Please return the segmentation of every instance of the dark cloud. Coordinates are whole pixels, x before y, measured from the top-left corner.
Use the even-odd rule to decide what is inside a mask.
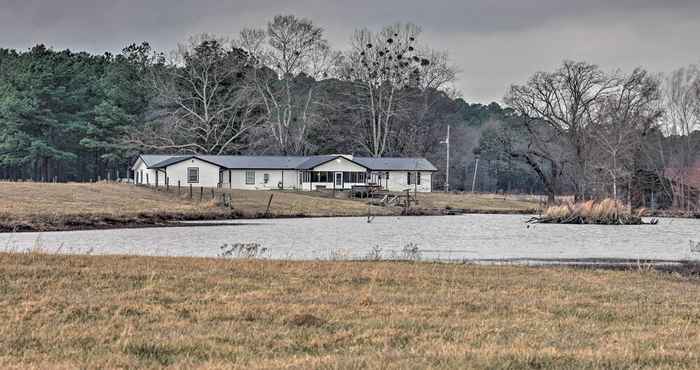
[[[657,72],[666,71],[689,63],[700,62],[700,51],[697,47],[697,37],[700,33],[700,0],[590,0],[586,1],[540,0],[498,1],[494,0],[454,1],[377,0],[335,1],[309,0],[288,1],[188,0],[0,0],[0,47],[25,49],[37,43],[55,47],[96,52],[115,51],[132,42],[149,41],[158,49],[170,49],[192,34],[203,32],[233,35],[245,26],[262,25],[275,14],[290,13],[311,18],[326,29],[327,38],[338,48],[344,48],[353,29],[360,27],[376,28],[398,21],[410,21],[421,25],[425,32],[423,40],[436,48],[448,50],[461,71],[459,87],[467,99],[486,102],[500,99],[509,84],[523,81],[535,71],[552,69],[564,59],[582,59],[597,63],[608,69],[627,69],[643,66]]]

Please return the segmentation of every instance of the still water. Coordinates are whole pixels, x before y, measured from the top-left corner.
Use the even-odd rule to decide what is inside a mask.
[[[364,258],[374,251],[387,258],[400,254],[405,245],[417,245],[422,259],[461,260],[542,259],[625,259],[698,260],[700,255],[692,251],[691,244],[700,243],[700,219],[661,219],[658,225],[624,226],[566,225],[526,225],[527,215],[464,215],[459,216],[411,217],[377,217],[371,224],[364,218],[322,218],[227,221],[226,225],[208,226],[197,225],[178,227],[31,233],[0,234],[0,250],[17,251],[39,248],[47,252],[176,256],[218,256],[222,244],[245,243],[257,243],[266,250],[265,256],[274,259],[306,259]]]

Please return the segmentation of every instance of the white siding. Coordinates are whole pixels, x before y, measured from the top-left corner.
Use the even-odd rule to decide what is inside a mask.
[[[132,168],[134,172],[134,183],[153,186],[157,185],[164,186],[167,176],[170,186],[177,186],[178,180],[183,187],[188,186],[187,169],[191,167],[199,168],[199,181],[191,184],[195,186],[216,187],[220,184],[225,188],[259,190],[272,190],[279,189],[283,183],[283,189],[292,190],[296,189],[307,190],[314,190],[320,187],[341,189],[333,185],[336,173],[351,172],[367,172],[366,168],[345,157],[339,157],[309,170],[317,172],[332,172],[333,180],[323,183],[299,183],[303,171],[272,169],[266,170],[262,169],[252,170],[255,174],[255,184],[246,184],[246,170],[222,170],[219,166],[194,158],[189,159],[172,165],[165,170],[148,169],[140,157]],[[413,184],[409,185],[407,179],[407,171],[389,171],[389,181],[385,177],[385,171],[372,172],[371,181],[369,175],[367,181],[377,183],[389,191],[403,191],[407,189],[428,192],[432,191],[432,172],[426,171],[421,172],[421,184],[417,186]],[[362,185],[366,183],[343,183],[342,189],[350,189],[354,185]],[[264,182],[265,174],[269,176],[268,182]],[[381,181],[377,181],[379,172],[382,176]]]
[[[333,189],[333,183],[323,182],[316,182],[308,184],[309,188],[309,190],[318,190],[319,188],[324,189]]]
[[[386,179],[382,178],[382,186],[388,186],[388,191],[403,191],[407,189],[416,190],[419,192],[431,192],[431,172],[420,172],[421,178],[420,185],[408,184],[408,171],[389,171],[388,185]]]
[[[179,180],[182,187],[189,186],[187,174],[187,168],[199,168],[199,181],[191,184],[192,186],[213,187],[217,187],[219,183],[219,166],[218,166],[193,158],[168,166],[166,170],[168,179],[170,186],[177,186]],[[161,174],[159,177],[159,185],[165,185],[164,181]]]
[[[156,179],[156,171],[153,169],[148,169],[146,165],[143,160],[139,159],[132,169],[133,169],[134,173],[134,177],[133,178],[135,183],[145,185],[149,185],[154,186]],[[163,175],[161,171],[159,178],[160,183],[162,183]]]
[[[223,187],[237,189],[262,190],[271,190],[278,189],[283,185],[284,189],[296,189],[300,188],[298,175],[298,171],[294,170],[226,170],[223,174]],[[255,173],[255,180],[254,184],[246,184],[246,172],[251,171]],[[264,182],[265,174],[269,174],[269,179],[267,183]],[[231,181],[229,182],[229,172]]]
[[[343,172],[363,172],[367,171],[367,169],[346,159],[347,158],[340,157],[328,162],[314,168],[313,171],[320,171]]]
[[[351,189],[353,185],[363,185],[366,183],[357,183],[343,182],[343,186],[336,186],[334,181],[335,179],[336,173],[349,172],[367,172],[366,168],[351,161],[344,157],[339,157],[326,163],[319,165],[311,170],[315,172],[333,172],[333,179],[329,182],[322,182],[304,183],[306,190],[315,190],[321,187],[328,189]]]

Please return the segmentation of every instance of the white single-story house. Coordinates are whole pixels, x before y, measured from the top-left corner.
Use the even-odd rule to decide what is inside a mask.
[[[389,191],[402,191],[407,189],[423,192],[431,192],[433,172],[437,171],[436,167],[424,158],[381,158],[355,157],[350,155],[290,156],[245,156],[223,155],[154,155],[144,154],[139,156],[132,167],[133,181],[137,184],[153,186],[183,186],[220,187],[236,189],[267,190],[271,189],[308,190],[326,189],[343,190],[359,185],[377,185]]]

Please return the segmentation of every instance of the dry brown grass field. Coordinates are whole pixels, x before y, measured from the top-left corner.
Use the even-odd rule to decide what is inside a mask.
[[[82,183],[52,184],[25,182],[0,182],[0,231],[25,230],[54,230],[159,224],[172,220],[191,219],[251,218],[264,216],[285,217],[363,216],[367,214],[367,205],[364,200],[339,199],[323,197],[313,193],[280,192],[235,190],[215,190],[215,201],[211,201],[211,189],[204,189],[203,199],[200,203],[200,189],[194,188],[193,200],[189,199],[189,189],[183,187],[179,195],[174,187],[168,192],[124,184],[104,183]],[[432,194],[418,194],[419,204],[413,211],[417,213],[439,213],[447,207],[463,209],[473,212],[525,212],[539,207],[536,202],[484,195]],[[399,215],[403,210],[399,207],[386,207],[372,206],[372,215]],[[231,196],[232,207],[222,207],[220,195],[224,191]],[[268,214],[267,209],[270,194],[274,194]]]
[[[685,369],[700,368],[700,280],[652,271],[614,271],[404,262],[310,262],[105,256],[64,256],[24,253],[0,255],[0,368],[163,368],[331,368],[539,369],[544,368],[583,369]]]
[[[490,194],[452,193],[434,192],[434,193],[418,194],[419,207],[431,209],[441,209],[450,208],[463,209],[469,212],[533,212],[540,208],[540,203],[534,199],[524,199],[518,196],[512,195]]]

